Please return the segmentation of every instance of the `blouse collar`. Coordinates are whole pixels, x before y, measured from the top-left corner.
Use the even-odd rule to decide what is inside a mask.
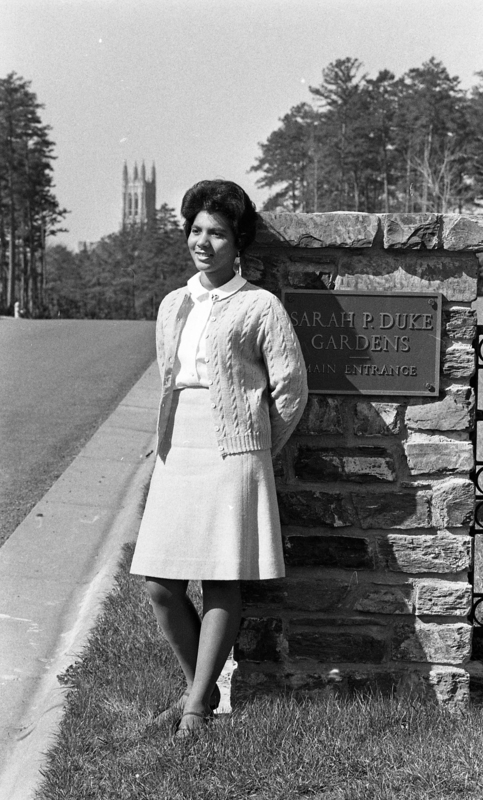
[[[209,290],[202,286],[200,279],[200,273],[197,273],[187,281],[187,286],[193,299],[200,301],[205,299],[205,295],[210,296],[214,299],[223,299],[235,293],[247,283],[246,279],[241,277],[237,272],[227,283],[219,287]]]

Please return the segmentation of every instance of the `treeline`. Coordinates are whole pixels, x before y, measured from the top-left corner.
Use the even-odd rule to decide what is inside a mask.
[[[444,65],[433,58],[399,77],[384,69],[373,79],[363,72],[363,64],[353,57],[331,62],[322,72],[322,84],[310,88],[313,102],[296,104],[280,121],[280,126],[260,146],[261,154],[250,170],[260,174],[256,184],[272,192],[263,208],[307,212],[346,210],[374,212],[472,212],[483,209],[483,72],[477,74],[479,81],[470,91],[461,90],[459,78],[450,76]],[[46,247],[47,239],[58,231],[66,211],[60,208],[53,192],[52,167],[55,156],[49,128],[40,121],[40,105],[28,82],[13,73],[0,81],[0,313],[11,313],[17,300],[26,315],[54,317],[153,319],[161,297],[192,274],[191,261],[182,232],[172,209],[164,205],[150,225],[127,227],[76,254],[59,245]]]
[[[261,154],[250,171],[262,173],[256,184],[273,192],[263,207],[267,210],[279,208],[304,212],[344,210],[375,212],[462,212],[474,209],[483,195],[483,72],[476,74],[481,81],[468,92],[462,91],[458,77],[451,77],[443,64],[432,58],[420,67],[411,69],[399,78],[387,70],[381,70],[375,79],[362,72],[362,63],[354,58],[338,59],[323,70],[321,85],[310,88],[314,103],[301,103],[293,108],[280,120],[281,124],[260,147]]]
[[[53,192],[54,143],[50,138],[50,126],[42,124],[40,116],[41,106],[27,81],[11,72],[5,79],[0,79],[0,313],[13,315],[16,302],[22,316],[112,319],[154,319],[161,299],[167,292],[183,283],[192,272],[192,262],[187,249],[185,238],[173,210],[166,205],[157,210],[155,219],[144,225],[129,226],[76,253],[61,245],[47,245],[48,239],[63,229],[59,226],[67,212],[61,209]]]
[[[50,127],[42,124],[39,113],[43,106],[38,103],[36,95],[30,90],[30,83],[12,72],[4,79],[0,79],[0,313],[12,312],[16,300],[33,315],[43,304],[45,260],[44,261],[46,238],[55,232],[66,211],[61,209],[53,193],[52,168],[54,143],[50,140]]]
[[[156,220],[148,225],[131,225],[103,238],[93,246],[86,246],[76,254],[60,244],[50,247],[46,251],[44,302],[42,316],[49,317],[107,319],[155,319],[160,301],[167,292],[182,285],[193,272],[193,264],[186,245],[186,240],[173,210],[165,204],[157,211]]]

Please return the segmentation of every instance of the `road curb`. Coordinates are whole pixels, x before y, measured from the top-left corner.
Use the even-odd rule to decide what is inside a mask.
[[[0,549],[0,629],[2,644],[0,655],[0,704],[6,712],[0,725],[1,762],[0,767],[0,797],[4,800],[29,800],[37,787],[46,752],[53,742],[63,711],[65,689],[58,684],[57,676],[75,662],[86,643],[106,596],[112,589],[123,543],[135,540],[140,520],[139,504],[154,463],[155,439],[154,435],[159,389],[158,367],[153,363],[63,474]]]

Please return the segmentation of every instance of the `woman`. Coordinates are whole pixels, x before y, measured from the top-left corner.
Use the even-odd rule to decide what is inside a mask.
[[[131,573],[146,575],[147,587],[155,615],[179,662],[186,680],[186,691],[173,707],[182,713],[176,734],[181,737],[204,725],[220,701],[217,680],[235,641],[241,618],[240,580],[276,578],[284,575],[283,553],[271,457],[282,449],[301,416],[307,397],[305,366],[298,341],[285,310],[276,296],[251,284],[235,272],[235,259],[255,238],[257,214],[247,194],[233,182],[216,180],[197,183],[184,195],[181,208],[188,245],[197,272],[184,287],[169,293],[161,303],[157,323],[157,350],[162,386],[158,425],[158,453],[132,565]],[[186,592],[189,579],[203,581],[203,616],[201,621]]]

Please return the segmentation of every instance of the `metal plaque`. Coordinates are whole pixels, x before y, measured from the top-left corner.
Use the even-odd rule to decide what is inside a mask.
[[[439,392],[441,329],[441,295],[437,293],[360,292],[348,291],[299,290],[283,290],[282,299],[300,341],[307,368],[309,391],[326,394],[348,394],[434,396]]]

